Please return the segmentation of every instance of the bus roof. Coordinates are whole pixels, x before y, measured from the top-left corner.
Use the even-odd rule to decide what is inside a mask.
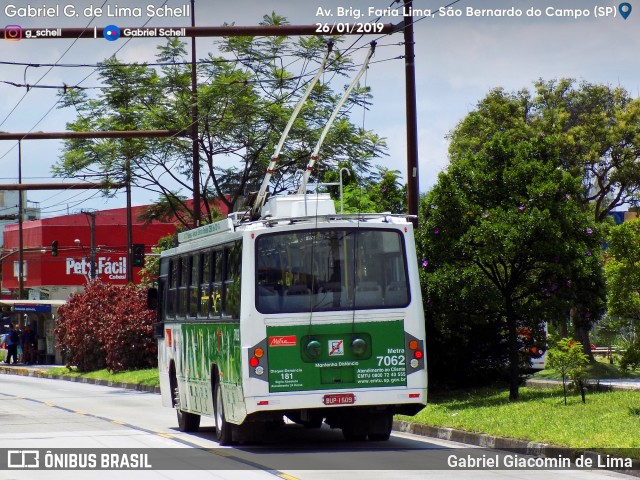
[[[230,214],[228,218],[190,230],[178,234],[179,245],[208,237],[229,233],[239,230],[253,230],[265,227],[271,227],[281,224],[328,223],[344,221],[371,222],[398,224],[406,224],[412,216],[393,214],[389,212],[377,213],[336,214],[333,202],[327,194],[320,195],[289,195],[272,197],[264,208],[267,213],[260,220],[248,221],[244,212],[237,212]]]

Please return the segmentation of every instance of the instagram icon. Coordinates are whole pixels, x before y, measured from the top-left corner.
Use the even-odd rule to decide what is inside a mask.
[[[22,40],[22,30],[21,26],[17,25],[6,25],[4,29],[4,36],[5,40],[16,42]]]

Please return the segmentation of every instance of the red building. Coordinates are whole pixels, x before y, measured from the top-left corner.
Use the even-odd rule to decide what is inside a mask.
[[[25,289],[82,286],[86,284],[90,273],[91,219],[88,214],[76,214],[23,222],[23,273]],[[120,284],[127,284],[127,269],[132,268],[127,263],[127,240],[126,209],[122,208],[95,212],[95,248],[96,276],[105,282]],[[19,245],[18,223],[5,226],[4,241],[4,251],[2,257],[2,287],[4,291],[18,289]],[[145,244],[145,253],[150,253],[160,238],[174,233],[176,228],[174,224],[157,222],[147,224],[137,219],[145,206],[132,207],[132,232],[133,244]],[[134,283],[140,283],[139,272],[141,268],[133,268]],[[57,242],[57,256],[53,256],[52,247],[53,242]]]
[[[66,301],[71,293],[82,291],[90,278],[91,218],[88,214],[77,214],[23,222],[23,286],[31,301],[14,300],[19,287],[19,224],[6,225],[4,232],[4,248],[2,252],[2,298],[0,302],[0,330],[9,329],[9,323],[33,326],[38,342],[38,363],[64,363],[60,353],[55,345],[54,330],[58,306]],[[127,231],[126,208],[95,212],[95,254],[96,276],[104,282],[119,284],[127,284],[128,270],[133,266],[127,264]],[[177,227],[172,223],[154,222],[147,224],[137,219],[146,206],[132,207],[132,244],[143,244],[145,253],[149,254],[160,238],[174,233]],[[133,282],[140,283],[140,267],[133,267]],[[216,202],[216,206],[225,216],[228,208],[221,202]],[[56,241],[57,255],[53,256],[52,245]]]

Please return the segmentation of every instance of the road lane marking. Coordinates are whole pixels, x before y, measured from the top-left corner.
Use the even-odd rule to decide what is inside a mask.
[[[256,468],[256,469],[280,478],[284,480],[300,480],[296,477],[262,464],[236,456],[233,448],[207,449],[193,442],[164,433],[158,432],[121,421],[98,415],[72,409],[53,404],[53,403],[31,398],[2,393],[3,396],[32,402],[54,408],[68,413],[81,415],[92,418],[120,425],[133,430],[164,438],[184,445],[189,447],[198,449],[217,456],[223,457],[238,463]]]
[[[288,474],[284,473],[280,473],[275,475],[285,480],[299,480],[298,478]]]

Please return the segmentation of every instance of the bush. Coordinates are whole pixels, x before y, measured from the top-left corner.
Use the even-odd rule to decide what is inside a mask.
[[[54,332],[67,367],[74,365],[82,372],[97,370],[105,367],[114,372],[155,366],[157,349],[155,340],[152,333],[153,312],[146,308],[146,296],[143,291],[132,285],[120,286],[94,281],[82,293],[73,295],[67,304],[58,309],[59,317]]]
[[[106,362],[104,351],[102,314],[108,304],[108,285],[98,282],[94,282],[87,287],[84,293],[71,295],[68,303],[58,308],[58,318],[54,331],[63,358],[68,367],[74,365],[82,372],[102,369],[106,367]]]
[[[620,367],[625,371],[632,370],[636,369],[640,367],[640,340],[637,340],[635,343],[631,344],[622,356],[620,363]]]

